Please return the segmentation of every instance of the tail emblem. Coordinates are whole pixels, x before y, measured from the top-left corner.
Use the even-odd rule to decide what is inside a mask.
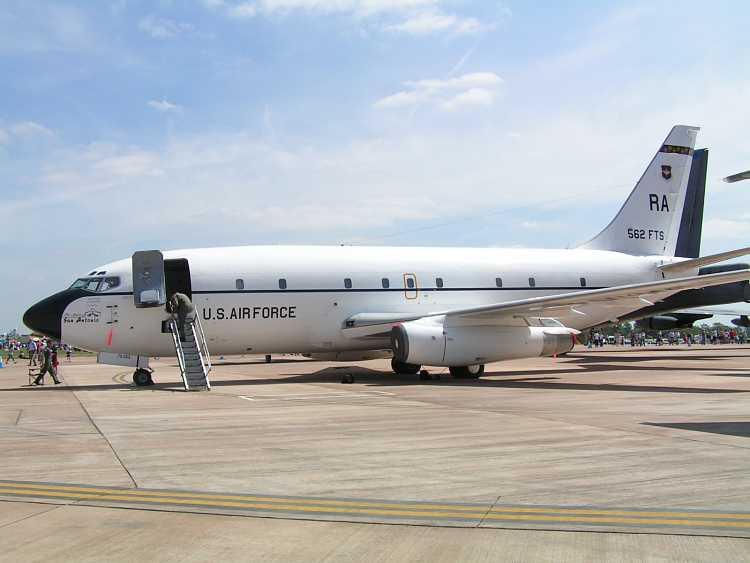
[[[672,175],[672,167],[669,165],[661,165],[661,174],[664,179],[667,180],[671,179]]]

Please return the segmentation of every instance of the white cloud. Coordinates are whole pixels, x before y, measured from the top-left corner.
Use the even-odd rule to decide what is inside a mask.
[[[326,13],[351,13],[359,17],[365,17],[388,12],[399,12],[433,6],[439,3],[439,0],[259,0],[258,4],[262,10],[268,13],[277,12],[288,12],[294,10],[316,11]]]
[[[411,16],[399,23],[385,26],[386,30],[414,35],[427,35],[440,32],[451,32],[457,34],[471,34],[483,31],[492,27],[482,24],[478,19],[471,17],[461,17],[436,11],[426,11],[421,13],[417,13]]]
[[[264,0],[233,2],[222,0],[202,0],[203,5],[210,9],[223,12],[226,16],[236,19],[249,19],[262,14],[266,16],[281,15],[297,12],[326,15],[331,14],[347,14],[359,20],[380,18],[375,25],[382,30],[419,36],[440,33],[451,33],[457,35],[473,34],[495,28],[494,24],[487,24],[474,17],[445,13],[439,7],[445,0]],[[380,19],[392,20],[384,23]],[[510,13],[503,12],[505,18]]]
[[[409,107],[413,106],[428,99],[428,95],[423,91],[415,90],[413,91],[403,91],[383,98],[375,102],[374,107],[382,109]]]
[[[496,74],[491,72],[468,73],[458,77],[446,79],[431,79],[405,82],[408,89],[382,98],[374,103],[374,107],[380,109],[390,109],[410,107],[426,102],[435,102],[441,109],[452,111],[460,108],[474,106],[491,106],[495,101],[503,80]]]
[[[50,136],[54,133],[49,129],[38,123],[31,121],[25,121],[12,124],[9,128],[9,131],[14,135],[19,137],[26,138],[37,136]]]
[[[156,39],[173,39],[182,34],[191,32],[195,29],[192,24],[164,18],[160,18],[153,15],[149,15],[140,20],[138,27],[144,32]]]
[[[494,103],[496,95],[495,92],[482,88],[473,88],[460,93],[446,101],[442,102],[441,107],[446,110],[451,111],[459,110],[463,108],[480,106],[481,107],[489,107]]]
[[[415,89],[421,89],[437,91],[444,90],[454,90],[478,87],[497,87],[501,85],[503,81],[497,74],[490,72],[478,72],[465,74],[461,76],[442,80],[438,79],[431,79],[415,81],[409,81],[405,84]]]
[[[182,112],[183,108],[182,106],[172,103],[164,99],[160,100],[151,100],[147,102],[148,106],[162,113],[178,113]]]
[[[14,141],[27,141],[37,139],[48,138],[54,136],[54,132],[50,129],[40,124],[33,121],[23,121],[9,124],[5,127],[0,127],[0,144],[8,145]]]
[[[243,2],[243,3],[229,7],[227,11],[228,15],[233,18],[238,19],[243,19],[255,17],[257,13],[257,9],[256,5],[250,2]]]

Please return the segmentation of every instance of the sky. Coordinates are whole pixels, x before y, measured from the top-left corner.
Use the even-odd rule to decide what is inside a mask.
[[[336,244],[569,247],[592,237],[613,217],[673,124],[700,125],[698,146],[710,148],[702,253],[712,253],[750,244],[750,183],[723,184],[721,177],[750,168],[749,4],[745,2],[568,2],[460,0],[168,0],[28,1],[4,0],[0,5],[0,193],[1,216],[0,332],[19,327],[24,309],[101,264],[130,256],[135,250],[252,244]]]

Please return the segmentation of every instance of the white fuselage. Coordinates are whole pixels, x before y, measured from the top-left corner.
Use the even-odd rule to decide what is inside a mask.
[[[189,261],[193,300],[213,354],[254,353],[315,353],[388,348],[388,340],[365,340],[350,338],[342,331],[348,318],[363,313],[424,315],[445,310],[662,279],[656,266],[672,259],[632,256],[615,252],[586,250],[495,249],[491,248],[257,246],[166,251],[164,259],[185,258]],[[162,331],[162,321],[170,317],[163,307],[135,308],[133,299],[131,262],[128,258],[96,269],[121,278],[121,285],[109,291],[84,296],[69,304],[63,314],[62,341],[93,351],[159,356],[175,355],[171,335]],[[604,309],[566,320],[566,326],[581,329],[612,319],[612,312]],[[633,304],[633,311],[643,304]]]

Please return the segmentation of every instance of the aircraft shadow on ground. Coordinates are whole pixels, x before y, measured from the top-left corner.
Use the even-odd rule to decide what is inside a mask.
[[[561,356],[561,359],[568,359],[575,360],[576,363],[599,363],[608,361],[612,362],[631,363],[659,361],[716,361],[740,358],[748,358],[748,355],[724,355],[720,356],[704,355],[682,355],[676,354],[653,356],[602,355],[593,355],[577,353],[569,353]]]
[[[357,384],[382,387],[422,385],[437,385],[458,387],[517,388],[547,390],[579,390],[633,392],[657,392],[706,394],[747,393],[747,390],[675,386],[608,383],[560,382],[560,376],[569,374],[586,376],[605,371],[633,371],[632,367],[586,361],[583,366],[572,368],[487,372],[483,378],[478,380],[453,379],[448,373],[438,374],[432,370],[433,379],[423,381],[416,375],[403,375],[356,366],[329,367],[315,372],[267,378],[263,377],[224,379],[212,379],[211,387],[249,386],[316,383],[341,383],[343,374],[352,374]],[[13,388],[4,391],[30,391],[64,389],[81,391],[117,389],[135,391],[159,390],[173,392],[183,390],[179,382],[157,383],[151,386],[137,387],[130,383],[113,383],[74,385]],[[679,368],[663,366],[640,366],[637,371],[692,371],[691,368]],[[747,370],[735,369],[744,373],[715,373],[710,376],[747,376]],[[578,361],[565,363],[578,365]],[[695,367],[695,371],[706,369]]]
[[[730,422],[702,422],[680,423],[660,423],[644,422],[640,424],[651,426],[711,433],[718,434],[745,437],[750,437],[750,422],[746,421],[732,421]]]
[[[744,390],[649,385],[610,384],[559,382],[560,378],[556,376],[556,370],[543,371],[507,372],[487,373],[484,378],[477,380],[454,379],[449,374],[440,374],[440,379],[421,380],[415,375],[403,375],[357,367],[330,368],[307,374],[298,374],[286,377],[231,380],[219,380],[212,382],[212,387],[240,385],[247,386],[298,383],[340,383],[344,374],[352,374],[356,383],[376,387],[413,386],[426,385],[460,387],[503,388],[521,388],[547,390],[576,390],[686,393],[707,394],[736,393],[749,392]],[[508,376],[508,379],[491,379],[499,376]],[[517,377],[522,375],[530,377]]]

